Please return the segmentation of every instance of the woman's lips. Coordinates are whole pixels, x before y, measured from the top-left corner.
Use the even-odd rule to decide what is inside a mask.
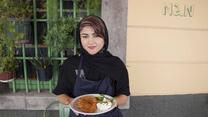
[[[96,48],[96,46],[88,46],[88,48],[92,50]]]

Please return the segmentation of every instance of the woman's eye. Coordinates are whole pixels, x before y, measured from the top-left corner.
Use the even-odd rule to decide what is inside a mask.
[[[87,38],[89,36],[82,36],[82,38]]]
[[[94,37],[98,37],[100,36],[96,34],[94,35],[92,36]]]

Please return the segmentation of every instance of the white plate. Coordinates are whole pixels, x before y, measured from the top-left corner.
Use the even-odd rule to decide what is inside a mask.
[[[73,111],[80,114],[87,115],[96,115],[105,113],[110,111],[116,107],[117,105],[117,103],[115,99],[113,99],[114,98],[108,95],[105,95],[103,96],[109,99],[112,99],[112,106],[108,109],[106,110],[100,111],[102,110],[97,109],[96,112],[92,113],[86,113],[81,111],[76,107],[74,103],[76,102],[76,100],[82,97],[88,96],[92,96],[97,97],[102,96],[99,94],[88,94],[84,95],[77,97],[74,99],[73,100],[70,104],[70,107],[72,110]]]

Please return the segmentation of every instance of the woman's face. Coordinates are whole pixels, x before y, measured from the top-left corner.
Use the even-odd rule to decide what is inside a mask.
[[[94,30],[91,26],[85,26],[80,32],[81,43],[83,47],[89,54],[93,55],[100,51],[103,48],[104,44],[104,39],[100,37],[98,37]]]

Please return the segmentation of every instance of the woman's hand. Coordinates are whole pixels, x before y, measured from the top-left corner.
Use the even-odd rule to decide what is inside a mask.
[[[57,96],[60,103],[67,105],[69,105],[73,99],[74,98],[72,98],[65,94],[62,94]]]
[[[72,98],[65,94],[62,94],[57,96],[60,103],[67,105],[69,105],[73,99],[74,98]],[[73,111],[77,116],[80,114]]]
[[[118,107],[120,105],[124,105],[128,100],[128,96],[124,95],[118,95],[120,96],[116,96],[115,98],[117,102]]]

